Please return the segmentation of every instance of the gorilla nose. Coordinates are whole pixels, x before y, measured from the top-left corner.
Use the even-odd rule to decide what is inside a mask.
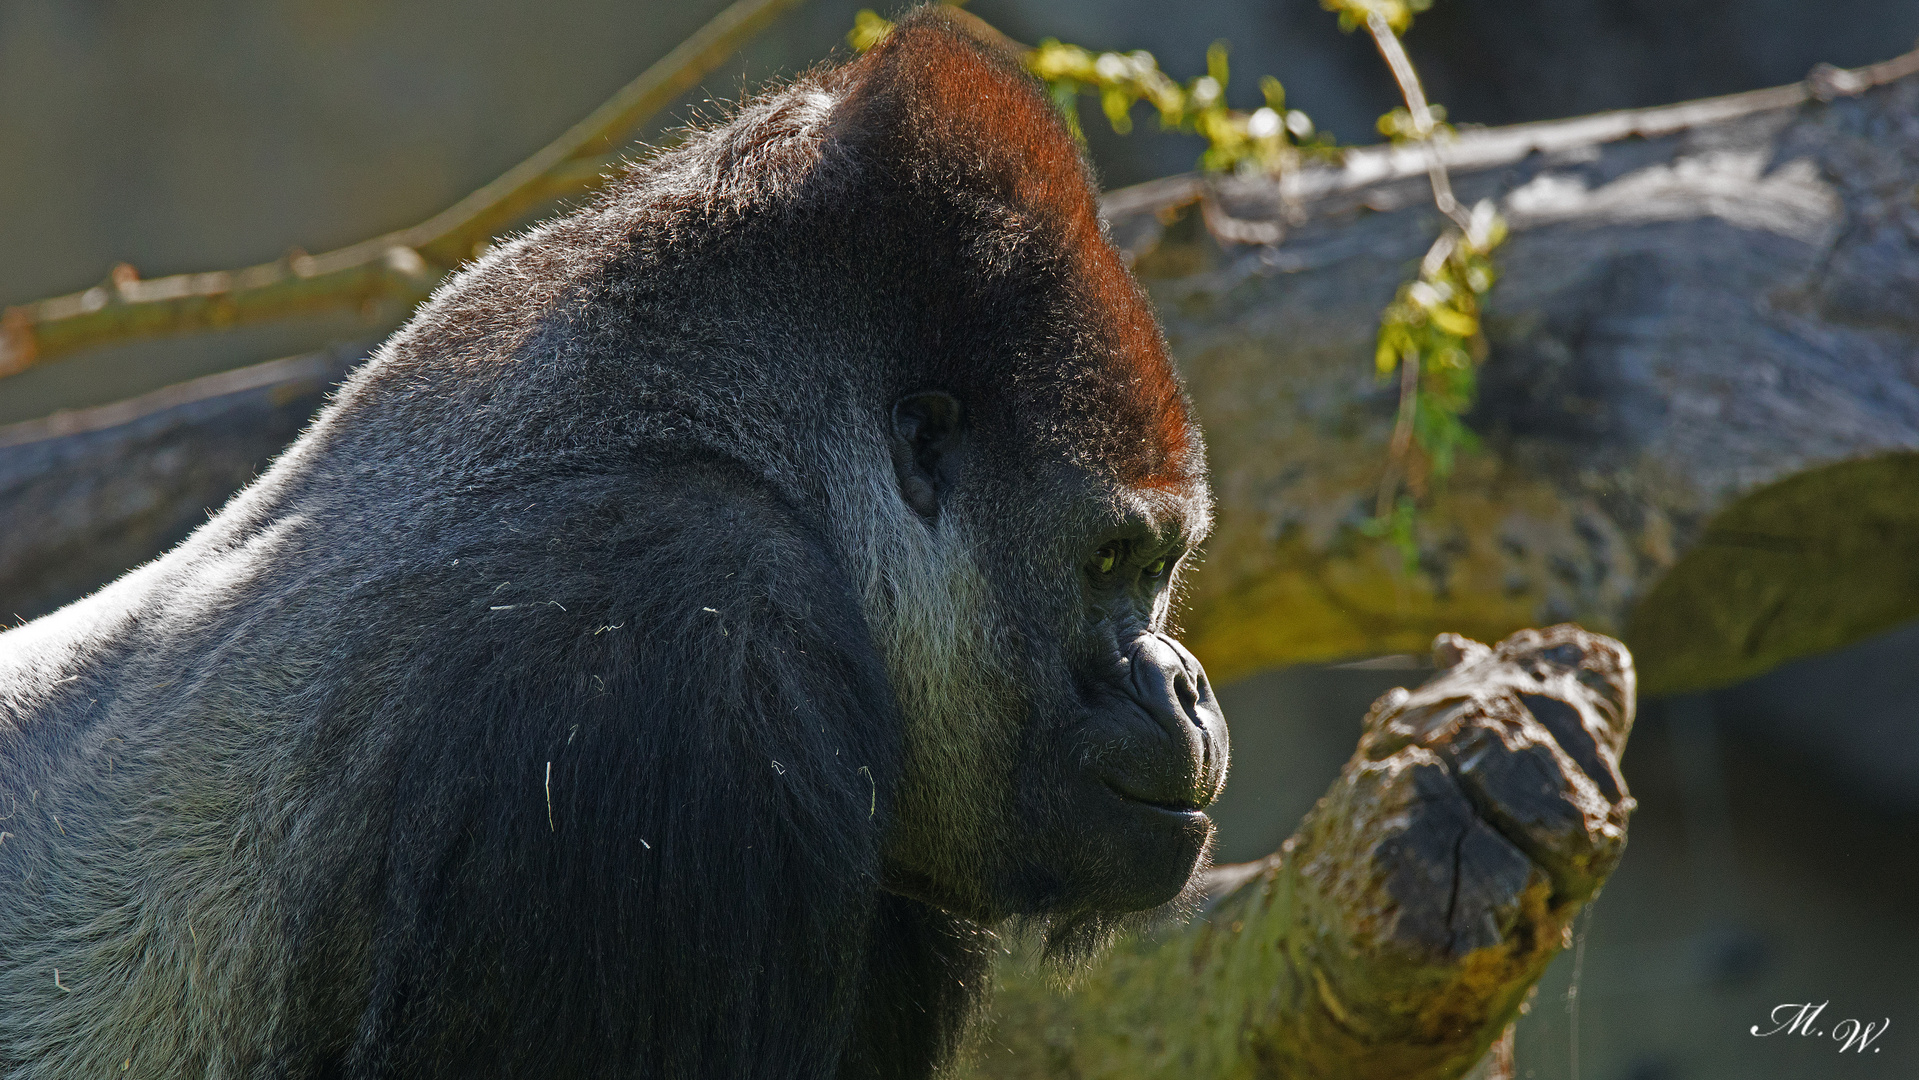
[[[1216,799],[1224,785],[1229,747],[1225,721],[1200,662],[1177,641],[1158,633],[1141,638],[1131,654],[1128,677],[1132,699],[1172,742],[1172,755],[1123,786],[1123,793],[1151,802],[1202,810]]]

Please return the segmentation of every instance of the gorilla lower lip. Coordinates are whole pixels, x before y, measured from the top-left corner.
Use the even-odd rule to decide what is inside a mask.
[[[1195,800],[1161,799],[1131,793],[1122,786],[1110,780],[1105,780],[1105,786],[1123,801],[1179,815],[1201,815],[1206,804]]]

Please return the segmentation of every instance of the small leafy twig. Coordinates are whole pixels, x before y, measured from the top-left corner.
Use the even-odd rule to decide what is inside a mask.
[[[593,190],[620,166],[617,148],[631,130],[679,97],[780,13],[800,0],[738,0],[553,142],[485,186],[421,224],[317,256],[295,251],[280,260],[243,269],[141,280],[130,265],[117,266],[105,283],[82,292],[9,308],[0,317],[0,378],[89,347],[141,337],[196,331],[328,311],[361,309],[384,300],[412,304],[425,297],[440,277],[473,256],[492,237],[544,202]]]
[[[1229,73],[1226,44],[1218,41],[1207,50],[1207,73],[1181,84],[1162,71],[1152,53],[1143,50],[1098,53],[1050,38],[1031,48],[1011,41],[971,15],[959,16],[1002,39],[1030,72],[1043,81],[1075,136],[1084,136],[1077,107],[1080,93],[1096,94],[1112,130],[1123,135],[1132,129],[1131,109],[1143,101],[1156,108],[1162,130],[1192,132],[1208,140],[1199,165],[1212,172],[1246,169],[1274,174],[1296,166],[1302,158],[1335,156],[1338,152],[1329,135],[1317,131],[1306,113],[1286,107],[1283,84],[1269,76],[1260,81],[1265,104],[1254,110],[1231,109],[1224,100]],[[860,51],[871,47],[889,34],[892,24],[871,10],[859,11],[847,42]]]
[[[1330,137],[1318,132],[1306,113],[1287,107],[1284,86],[1271,75],[1260,80],[1265,105],[1255,110],[1235,110],[1225,104],[1229,69],[1226,43],[1216,42],[1207,50],[1207,73],[1182,85],[1162,72],[1150,51],[1092,53],[1084,48],[1048,38],[1026,56],[1027,68],[1048,84],[1071,125],[1077,130],[1077,95],[1084,90],[1097,94],[1110,127],[1121,135],[1131,130],[1131,108],[1143,100],[1158,110],[1161,129],[1190,132],[1204,137],[1209,145],[1199,161],[1203,169],[1216,172],[1247,168],[1272,174],[1295,166],[1303,156],[1335,153]]]
[[[1422,259],[1417,277],[1401,287],[1382,315],[1374,360],[1381,380],[1400,374],[1400,403],[1369,534],[1388,537],[1412,564],[1418,554],[1411,526],[1416,499],[1425,495],[1428,477],[1444,478],[1451,472],[1457,451],[1477,444],[1462,418],[1476,399],[1476,373],[1487,352],[1480,317],[1483,298],[1498,277],[1490,255],[1508,233],[1489,200],[1468,211],[1459,205],[1452,189],[1443,144],[1453,136],[1440,107],[1429,103],[1399,36],[1410,27],[1413,15],[1429,8],[1433,0],[1321,0],[1322,6],[1338,15],[1343,30],[1365,27],[1394,76],[1406,105],[1381,118],[1378,129],[1395,142],[1416,142],[1423,148],[1435,207],[1452,223]],[[1412,452],[1415,444],[1424,456],[1425,469],[1415,468]]]
[[[1427,152],[1429,179],[1436,206],[1463,230],[1469,223],[1454,197],[1436,136],[1450,135],[1450,129],[1441,123],[1445,115],[1443,107],[1429,104],[1415,70],[1397,34],[1410,26],[1412,12],[1430,7],[1431,0],[1412,0],[1404,5],[1398,0],[1389,0],[1385,3],[1350,2],[1346,0],[1324,0],[1341,15],[1342,27],[1346,24],[1349,10],[1357,5],[1366,8],[1364,23],[1398,85],[1407,106],[1390,112],[1379,121],[1379,131],[1395,141],[1419,141]],[[1381,8],[1398,12],[1397,26]]]
[[[1374,360],[1381,380],[1400,374],[1400,405],[1378,498],[1377,515],[1386,516],[1403,481],[1418,496],[1424,496],[1424,476],[1412,467],[1411,451],[1415,443],[1425,455],[1430,475],[1442,478],[1451,473],[1457,449],[1476,446],[1476,439],[1461,420],[1476,399],[1476,370],[1487,354],[1481,323],[1482,299],[1498,277],[1490,253],[1505,239],[1506,227],[1488,200],[1480,202],[1468,216],[1464,230],[1448,229],[1429,249],[1414,280],[1403,285],[1382,313]]]

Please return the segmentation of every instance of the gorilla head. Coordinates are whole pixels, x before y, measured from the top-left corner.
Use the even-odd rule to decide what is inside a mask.
[[[1203,448],[1149,307],[1102,230],[1089,172],[1057,113],[1027,76],[931,10],[902,23],[887,40],[853,63],[751,104],[618,192],[578,226],[617,236],[615,257],[592,278],[564,340],[603,342],[592,378],[616,403],[659,401],[669,384],[714,386],[735,406],[713,448],[783,485],[802,512],[835,537],[900,709],[902,764],[884,843],[883,886],[978,921],[1039,914],[1061,928],[1166,903],[1191,879],[1212,831],[1203,810],[1221,790],[1228,756],[1225,727],[1200,665],[1165,632],[1180,563],[1210,527]],[[662,373],[657,356],[695,356]],[[696,423],[676,444],[709,438]],[[552,394],[528,408],[556,409]]]
[[[884,861],[886,887],[983,921],[1014,914],[1049,914],[1061,928],[1084,925],[1084,916],[1147,909],[1175,897],[1192,876],[1212,831],[1204,812],[1224,783],[1227,731],[1199,663],[1165,632],[1180,563],[1210,527],[1203,450],[1148,306],[1101,230],[1088,173],[1056,113],[1024,78],[932,17],[921,16],[825,84],[836,100],[826,128],[837,135],[811,183],[859,185],[830,226],[842,265],[874,268],[858,277],[877,374],[854,422],[869,446],[867,463],[834,474],[854,483],[872,476],[872,431],[884,438],[896,487],[873,500],[846,489],[830,498],[843,530],[863,530],[865,600],[904,715],[906,759]]]
[[[1090,943],[1113,916],[1166,904],[1196,875],[1227,766],[1227,733],[1201,668],[1166,632],[1180,565],[1210,526],[1203,448],[1148,306],[1103,234],[1086,165],[1038,85],[934,11],[914,16],[865,56],[752,102],[617,182],[599,201],[497,247],[451,281],[359,371],[275,466],[178,549],[87,600],[0,639],[0,769],[34,800],[0,847],[0,1069],[59,1059],[71,1074],[203,1075],[218,1068],[293,1076],[923,1076],[948,1054],[981,979],[990,925],[1015,916],[1048,923],[1056,946]]]

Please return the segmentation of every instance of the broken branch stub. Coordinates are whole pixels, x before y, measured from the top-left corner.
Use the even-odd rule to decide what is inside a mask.
[[[1358,750],[1292,838],[1264,862],[1215,869],[1216,897],[1196,922],[1124,941],[1067,993],[1044,981],[1031,965],[1001,964],[997,1010],[976,1041],[974,1071],[998,1077],[1114,1077],[1228,1075],[1446,1080],[1460,1076],[1486,1056],[1554,955],[1567,944],[1573,919],[1619,862],[1633,805],[1617,767],[1633,718],[1636,687],[1631,655],[1617,641],[1567,625],[1518,633],[1492,648],[1449,634],[1434,643],[1443,671],[1417,690],[1389,692],[1369,712]]]

